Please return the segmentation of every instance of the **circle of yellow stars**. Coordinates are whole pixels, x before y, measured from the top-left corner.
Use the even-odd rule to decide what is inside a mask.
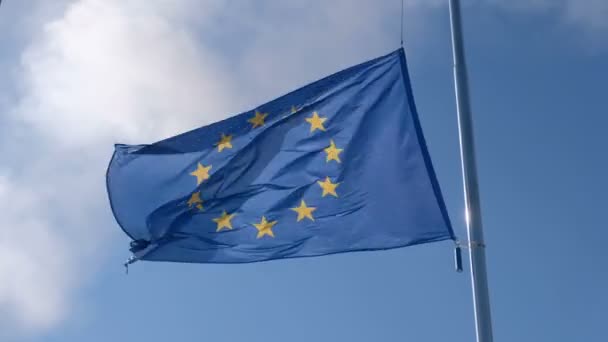
[[[267,236],[274,238],[273,227],[279,222],[276,220],[270,221],[264,216],[262,216],[260,222],[250,224],[257,229],[257,239]],[[304,199],[301,199],[299,206],[289,209],[297,213],[296,222],[300,222],[305,220],[316,221],[313,214],[317,207],[308,206]],[[325,123],[328,117],[322,117],[317,111],[313,111],[310,117],[306,117],[304,121],[311,125],[308,133],[312,134],[316,131],[326,131]],[[232,220],[236,215],[235,213],[228,213],[225,209],[221,216],[211,219],[216,225],[216,232],[233,229]],[[316,181],[321,190],[321,197],[329,196],[338,197],[337,189],[340,183],[333,183],[330,177],[327,177],[323,180]],[[340,154],[344,150],[338,147],[332,138],[329,142],[329,146],[323,149],[326,156],[326,163],[334,162],[341,163]],[[210,172],[212,165],[206,166],[198,162],[195,170],[189,173],[196,178],[196,186],[200,185],[210,178]],[[233,135],[227,135],[222,132],[219,141],[213,145],[217,147],[217,152],[221,154],[224,150],[233,148],[232,141]],[[251,129],[256,129],[265,125],[268,114],[256,110],[253,117],[247,120],[251,125]],[[187,202],[188,208],[203,211],[204,209],[200,190],[191,194]],[[295,114],[302,109],[292,105],[290,114],[283,116],[283,118]]]

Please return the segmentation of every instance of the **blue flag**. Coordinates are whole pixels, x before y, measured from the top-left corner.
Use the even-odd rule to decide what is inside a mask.
[[[117,222],[132,239],[131,246],[135,259],[159,261],[210,263],[242,263],[285,258],[316,256],[342,252],[387,249],[455,238],[427,150],[414,104],[403,49],[346,69],[242,114],[150,145],[117,145],[107,172],[107,188],[112,209]]]

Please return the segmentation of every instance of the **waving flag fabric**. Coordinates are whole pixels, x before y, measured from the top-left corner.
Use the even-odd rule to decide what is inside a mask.
[[[107,187],[113,213],[120,226],[132,238],[131,247],[136,260],[212,263],[241,263],[286,258],[316,256],[342,252],[387,249],[455,238],[425,144],[414,103],[403,49],[346,69],[237,116],[149,145],[117,145],[107,173]]]

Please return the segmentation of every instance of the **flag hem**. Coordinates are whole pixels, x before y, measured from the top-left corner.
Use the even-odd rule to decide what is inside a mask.
[[[121,229],[132,241],[138,240],[128,232],[124,227],[115,211],[111,193],[110,188],[110,171],[117,153],[116,146],[120,144],[115,144],[115,148],[110,161],[106,170],[106,189],[111,210],[113,216],[117,223]]]
[[[399,55],[402,74],[402,78],[407,95],[409,99],[408,103],[413,119],[418,140],[427,171],[430,176],[432,187],[445,223],[449,231],[452,240],[457,240],[454,232],[440,188],[432,163],[425,139],[423,133],[415,103],[407,66],[406,56],[403,48],[399,48]]]
[[[160,260],[148,259],[145,257],[162,245],[157,243],[156,243],[141,251],[133,254],[134,261],[167,262],[172,263],[209,264],[247,264],[272,261],[277,260],[283,260],[307,258],[311,258],[331,255],[364,252],[371,252],[397,249],[419,245],[449,240],[453,240],[452,237],[444,235],[429,239],[423,239],[409,243],[389,247],[375,248],[366,248],[356,249],[337,251],[326,253],[306,255],[288,256],[280,258],[270,258],[255,260],[233,261],[219,261],[207,260],[203,262],[202,261],[184,260],[172,260],[164,259]]]

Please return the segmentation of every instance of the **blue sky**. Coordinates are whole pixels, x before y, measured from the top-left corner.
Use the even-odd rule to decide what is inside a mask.
[[[136,143],[151,142],[241,112],[335,71],[396,49],[399,41],[399,1],[178,1],[60,1],[6,1],[0,6],[0,76],[3,82],[0,97],[0,206],[0,339],[8,341],[243,341],[441,341],[472,341],[474,334],[469,274],[453,272],[452,244],[445,242],[382,252],[359,253],[245,265],[190,265],[140,262],[125,276],[121,265],[128,255],[128,241],[111,216],[104,189],[104,172],[115,142]],[[495,338],[504,341],[605,341],[608,312],[608,225],[603,217],[608,205],[608,134],[606,76],[608,72],[608,4],[600,0],[522,1],[465,1],[464,22],[473,106]],[[457,234],[464,239],[463,205],[446,1],[406,1],[405,46],[418,110],[434,164]]]

